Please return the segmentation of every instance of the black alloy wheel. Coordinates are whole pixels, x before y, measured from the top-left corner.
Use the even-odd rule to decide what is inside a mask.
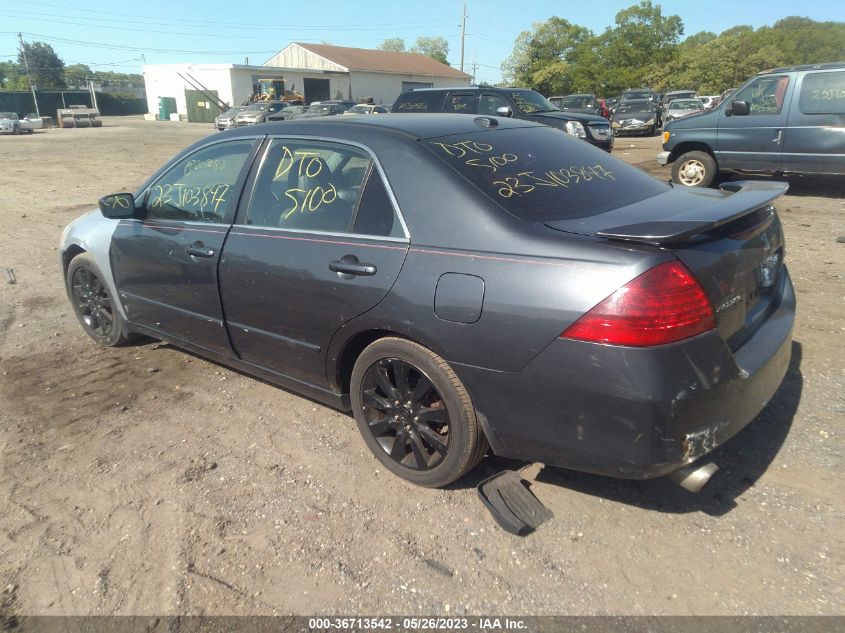
[[[86,328],[101,337],[108,336],[114,325],[114,311],[109,293],[99,278],[88,268],[80,267],[75,270],[71,280],[72,294],[74,301],[74,307]]]
[[[99,344],[105,346],[116,346],[124,343],[130,338],[124,326],[124,321],[107,286],[94,258],[88,253],[80,253],[72,259],[68,267],[66,279],[67,291],[75,313],[85,332]]]
[[[443,487],[460,478],[481,460],[489,447],[470,397],[460,379],[446,361],[429,349],[413,341],[396,337],[384,337],[373,342],[357,356],[350,379],[350,400],[354,416],[363,439],[372,453],[388,471],[414,484],[427,487]]]
[[[369,367],[364,376],[362,402],[369,430],[383,450],[394,461],[406,467],[418,470],[429,470],[435,467],[448,455],[450,440],[450,419],[441,397],[429,378],[418,368],[399,358],[386,358],[378,361]]]

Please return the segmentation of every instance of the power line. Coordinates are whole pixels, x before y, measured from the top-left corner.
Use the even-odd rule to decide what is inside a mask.
[[[413,25],[428,25],[434,27],[437,23],[448,22],[442,26],[451,25],[451,20],[441,19],[439,20],[402,21],[401,22],[353,24],[289,24],[285,26],[290,29],[341,29],[346,30],[352,28],[365,27],[370,30],[386,27]],[[254,23],[239,23],[226,21],[201,20],[191,17],[192,26],[203,24],[222,26],[229,28],[247,28],[270,29],[278,30],[278,26],[269,25],[265,22],[260,24]],[[161,16],[155,16],[98,10],[98,14],[112,15],[120,17],[139,18],[147,20],[161,21]],[[75,11],[79,8],[35,1],[27,1],[27,5],[45,6],[70,11]]]

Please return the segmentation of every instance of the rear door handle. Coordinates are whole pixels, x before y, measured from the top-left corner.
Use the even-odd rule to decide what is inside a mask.
[[[783,130],[778,130],[777,135],[773,140],[776,144],[780,144],[782,142],[783,134]]]
[[[210,258],[215,255],[215,251],[202,245],[193,245],[187,248],[188,254],[194,257],[206,258]]]
[[[376,266],[368,263],[361,263],[355,255],[346,255],[338,260],[333,261],[329,263],[328,269],[341,275],[372,276],[376,274],[377,270]]]

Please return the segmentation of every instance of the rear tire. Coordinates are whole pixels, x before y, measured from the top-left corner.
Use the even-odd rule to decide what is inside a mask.
[[[360,354],[353,368],[350,389],[353,413],[365,443],[378,460],[391,472],[414,484],[427,487],[440,487],[448,485],[463,476],[481,460],[488,447],[469,396],[460,380],[445,360],[423,346],[405,339],[390,337],[376,340]]]
[[[75,313],[85,332],[101,346],[109,347],[121,345],[130,339],[124,333],[124,321],[104,280],[104,276],[97,265],[93,256],[88,253],[81,253],[72,259],[68,267],[66,282],[67,291]]]
[[[677,158],[672,167],[672,182],[690,187],[708,187],[715,179],[718,169],[715,161],[708,153],[700,151],[690,151]]]

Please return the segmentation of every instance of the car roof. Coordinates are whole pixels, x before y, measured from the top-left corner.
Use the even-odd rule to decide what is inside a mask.
[[[813,64],[809,64],[781,67],[760,72],[758,75],[763,75],[775,73],[817,70],[838,69],[845,68],[845,62],[832,62],[834,63]]]
[[[416,88],[405,92],[401,95],[424,92],[444,92],[459,91],[463,92],[470,91],[501,92],[524,91],[533,91],[533,89],[521,87],[507,87],[477,86],[453,86],[451,87],[436,87]]]
[[[645,104],[652,105],[655,103],[649,99],[630,99],[625,101],[625,104],[636,105]]]
[[[312,119],[287,121],[282,124],[274,122],[239,128],[225,132],[228,138],[253,136],[257,133],[268,134],[312,135],[329,137],[343,134],[347,129],[351,132],[362,130],[361,126],[367,126],[367,133],[409,137],[422,139],[483,131],[487,129],[509,129],[535,127],[547,127],[541,124],[519,119],[500,117],[470,116],[463,114],[434,114],[390,114],[378,117],[327,117]],[[496,120],[496,125],[492,128],[488,128],[477,120]]]

